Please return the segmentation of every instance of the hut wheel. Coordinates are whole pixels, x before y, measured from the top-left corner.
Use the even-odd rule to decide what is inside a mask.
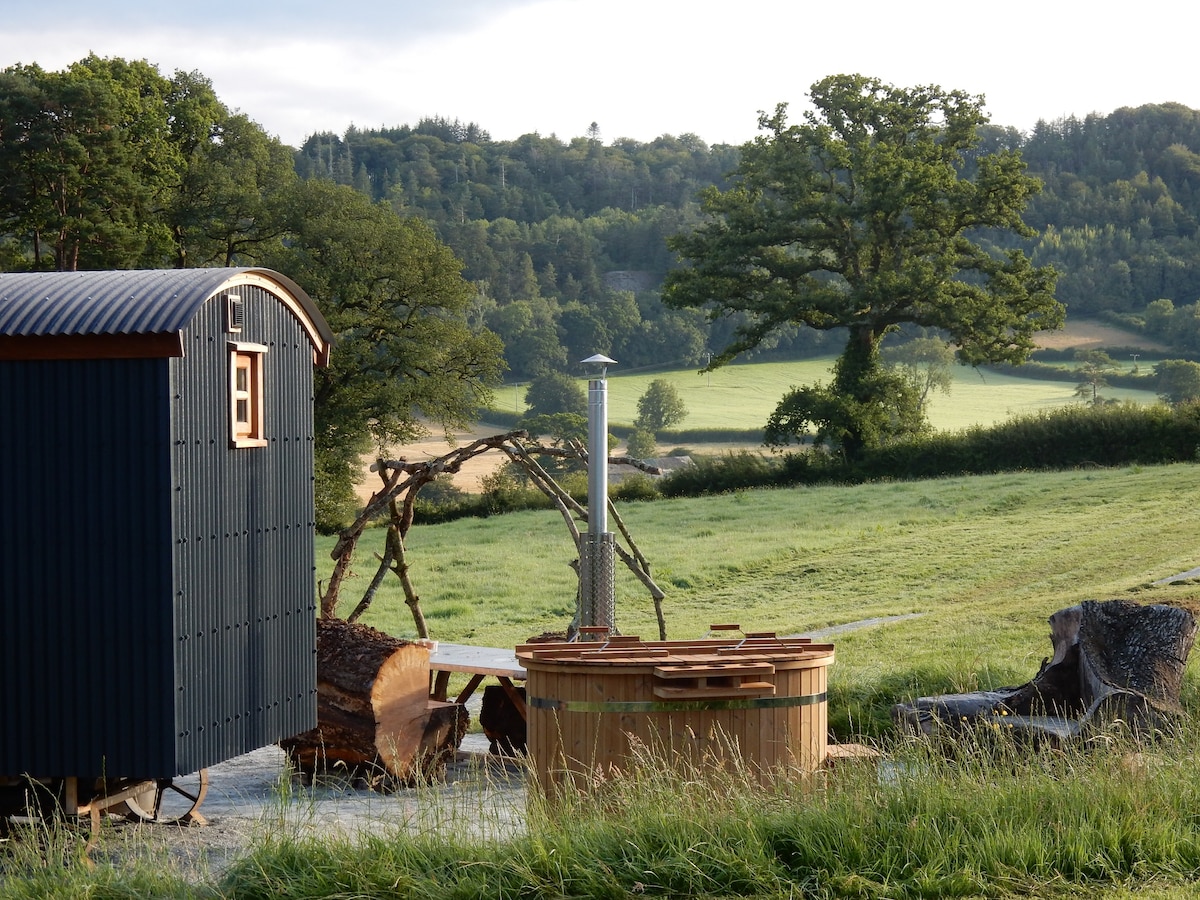
[[[198,811],[205,798],[208,788],[208,769],[202,769],[198,772],[182,779],[169,778],[159,779],[155,787],[125,801],[130,818],[162,824],[206,824],[205,819]]]

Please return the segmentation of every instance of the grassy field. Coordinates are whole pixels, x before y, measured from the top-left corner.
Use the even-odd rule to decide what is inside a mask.
[[[1200,681],[1194,659],[1183,688],[1190,717],[1183,733],[1147,751],[1114,741],[1083,751],[1030,755],[1021,749],[943,760],[897,740],[886,713],[892,703],[916,696],[1024,683],[1051,652],[1046,619],[1052,612],[1085,599],[1130,598],[1141,602],[1198,603],[1200,583],[1153,584],[1200,564],[1200,466],[1180,465],[759,491],[621,507],[622,513],[667,590],[666,613],[670,637],[699,636],[715,621],[789,634],[876,617],[918,615],[839,634],[830,679],[830,721],[837,734],[887,745],[895,772],[919,772],[921,777],[851,777],[831,782],[817,801],[779,790],[764,793],[686,776],[682,784],[639,769],[615,781],[603,806],[580,801],[546,819],[530,839],[502,847],[500,855],[462,849],[487,876],[479,888],[443,885],[443,851],[410,849],[371,878],[381,884],[403,870],[424,896],[482,896],[509,872],[515,894],[568,897],[651,895],[776,898],[1097,897],[1112,900],[1179,900],[1200,891],[1200,832],[1193,812],[1200,800],[1200,770],[1193,764],[1200,723]],[[565,529],[553,513],[524,514],[413,530],[412,568],[436,637],[504,646],[567,622],[574,588]],[[649,600],[630,577],[618,589],[618,624],[625,633],[655,633]],[[395,594],[371,612],[374,623],[402,632],[411,626]],[[346,853],[327,853],[322,878],[344,871]],[[365,868],[381,857],[378,849],[349,851]],[[293,876],[290,872],[273,890],[290,896]]]
[[[609,418],[613,423],[630,424],[636,417],[636,403],[652,380],[661,378],[673,384],[690,413],[677,427],[687,429],[760,427],[765,423],[781,397],[793,387],[831,380],[830,370],[834,357],[794,362],[770,362],[728,366],[711,373],[699,374],[694,369],[624,375],[616,368],[610,371],[608,382]],[[991,425],[1019,414],[1028,414],[1081,402],[1071,382],[1023,378],[955,365],[952,370],[954,381],[949,394],[937,393],[930,397],[929,420],[938,430],[955,430],[974,425]],[[1156,402],[1157,396],[1151,391],[1110,388],[1100,391],[1104,398],[1146,403]]]
[[[618,365],[610,368],[608,382],[609,422],[629,426],[637,416],[636,403],[653,380],[664,379],[673,385],[689,411],[687,418],[676,427],[680,429],[761,429],[782,396],[794,387],[832,380],[830,369],[836,358],[832,356],[801,361],[740,363],[702,374],[695,368],[624,373]],[[1071,382],[1021,377],[956,365],[951,370],[953,381],[950,393],[936,393],[930,396],[928,417],[935,429],[952,431],[976,425],[988,426],[1022,414],[1030,414],[1083,402]],[[1074,321],[1061,331],[1043,335],[1040,345],[1057,349],[1097,349],[1107,346],[1142,347],[1137,360],[1127,355],[1113,358],[1120,372],[1147,371],[1168,352],[1166,348],[1146,340],[1139,335],[1093,321]],[[526,383],[499,388],[493,404],[497,410],[523,412]],[[1108,387],[1100,392],[1104,399],[1148,403],[1158,402],[1155,392]],[[579,382],[586,389],[586,377]]]
[[[1186,465],[1011,475],[838,487],[778,489],[620,506],[620,511],[666,592],[665,611],[669,638],[702,637],[713,622],[738,622],[748,629],[793,634],[874,617],[919,613],[920,617],[840,637],[834,685],[846,702],[839,727],[852,732],[855,718],[871,718],[902,694],[1027,681],[1047,651],[1046,616],[1085,598],[1191,596],[1196,587],[1150,588],[1150,583],[1200,565],[1200,468]],[[527,512],[413,529],[408,540],[410,570],[434,639],[509,647],[543,631],[563,629],[572,617],[575,586],[572,547],[562,520],[554,512]],[[618,571],[618,624],[623,632],[656,637],[655,619],[648,595],[623,568]],[[414,634],[408,609],[391,578],[364,621],[398,635]],[[358,601],[353,589],[368,582],[374,567],[364,561],[344,597],[345,613]],[[317,548],[322,577],[328,570],[331,539],[321,539]],[[382,533],[366,535],[359,558],[381,549]]]
[[[834,357],[791,362],[770,362],[733,365],[702,375],[693,369],[622,374],[617,366],[609,372],[608,385],[609,419],[614,424],[631,425],[637,414],[637,402],[653,379],[663,379],[672,384],[687,407],[689,414],[677,427],[681,429],[746,428],[762,427],[782,396],[794,387],[831,380],[830,370]],[[951,392],[932,394],[929,401],[929,420],[938,430],[955,430],[975,425],[991,425],[1021,414],[1029,414],[1082,402],[1071,382],[1026,378],[955,365]],[[1157,396],[1151,391],[1111,388],[1101,390],[1102,398],[1143,403],[1157,402]],[[524,386],[499,389],[495,405],[500,409],[511,403],[523,409]],[[586,389],[586,378],[579,383]]]

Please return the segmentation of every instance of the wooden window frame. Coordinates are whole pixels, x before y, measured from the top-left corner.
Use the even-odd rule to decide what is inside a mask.
[[[265,436],[264,423],[264,360],[268,349],[265,345],[236,342],[229,342],[229,410],[231,447],[238,448],[265,447],[269,443]],[[240,373],[244,373],[244,379],[239,379]]]

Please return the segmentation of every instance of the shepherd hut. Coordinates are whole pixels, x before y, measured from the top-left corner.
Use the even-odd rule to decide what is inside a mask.
[[[296,283],[262,267],[0,275],[0,777],[169,777],[188,774],[316,726],[314,527],[314,366],[327,364],[333,335],[314,302]]]

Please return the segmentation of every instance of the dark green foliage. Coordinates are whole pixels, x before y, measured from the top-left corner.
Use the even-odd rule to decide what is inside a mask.
[[[576,379],[560,372],[548,372],[535,377],[525,392],[526,416],[544,416],[565,413],[587,418],[588,411],[586,392]]]
[[[877,449],[854,468],[855,481],[882,478],[921,478],[960,474],[980,474],[993,472],[1193,461],[1200,449],[1200,404],[1187,404],[1177,407],[1120,404],[1070,407],[1033,416],[1020,417],[990,428],[977,427],[955,434],[935,434]]]
[[[645,459],[655,456],[657,449],[657,443],[653,432],[640,428],[634,428],[629,434],[627,438],[626,454],[636,459]]]
[[[46,72],[36,65],[10,67],[0,72],[0,242],[10,244],[12,268],[65,271],[182,265],[181,232],[172,232],[172,220],[198,167],[210,166],[217,136],[231,115],[216,99],[209,82],[195,74],[179,73],[170,80],[149,63],[100,58],[92,54],[60,72]],[[217,164],[210,171],[228,172]]]
[[[660,490],[664,496],[690,496],[774,485],[780,483],[780,468],[778,460],[765,457],[761,454],[742,451],[715,457],[693,457],[693,464],[678,469],[665,476],[660,483]]]
[[[498,379],[502,368],[500,341],[489,330],[473,328],[465,321],[473,292],[460,275],[461,265],[427,225],[416,219],[399,217],[385,205],[373,204],[355,191],[323,181],[297,182],[286,203],[289,243],[262,261],[292,278],[316,299],[336,336],[329,365],[314,372],[315,450],[321,475],[338,483],[317,495],[346,495],[362,471],[358,456],[364,445],[385,448],[423,434],[426,420],[447,427],[467,425]],[[337,518],[338,511],[323,508],[318,512],[323,521]]]
[[[321,534],[333,534],[353,521],[361,506],[354,488],[356,478],[360,475],[362,456],[371,449],[369,438],[361,433],[356,437],[349,437],[343,442],[332,442],[323,451],[314,454],[314,483],[315,525],[316,531]]]
[[[1045,232],[1034,246],[1033,255],[1038,264],[1052,264],[1062,272],[1057,296],[1075,313],[1126,312],[1144,308],[1163,297],[1190,303],[1199,293],[1196,283],[1198,200],[1196,172],[1200,151],[1200,113],[1174,103],[1120,109],[1107,116],[1070,117],[1038,124],[1021,149],[1032,171],[1044,178],[1044,192],[1032,202],[1026,219]]]
[[[552,504],[547,497],[529,483],[522,470],[509,461],[495,471],[481,478],[482,492],[480,496],[483,511],[485,515],[494,515],[526,509],[551,508]]]
[[[758,486],[830,483],[850,483],[890,479],[917,479],[1010,471],[1051,470],[1095,466],[1149,465],[1200,460],[1200,400],[1174,406],[1122,404],[1069,407],[1036,415],[1019,417],[989,428],[977,427],[954,433],[927,433],[872,449],[851,462],[817,451],[800,451],[773,458],[747,453],[697,460],[695,465],[668,474],[659,486],[664,496],[692,496]]]
[[[769,418],[764,434],[767,446],[778,447],[806,440],[811,426],[815,432],[812,444],[838,452],[847,459],[855,459],[866,450],[928,430],[922,409],[919,390],[911,380],[896,370],[882,366],[874,349],[865,360],[848,351],[835,362],[833,383],[827,387],[820,384],[794,389],[784,396]]]
[[[448,521],[469,516],[483,516],[487,510],[480,495],[468,493],[455,485],[453,475],[441,475],[433,481],[422,485],[417,494],[414,504],[414,521],[424,524],[429,524]]]
[[[609,497],[614,501],[635,502],[659,499],[661,495],[654,479],[640,472],[624,478],[609,487]]]
[[[687,408],[674,385],[665,379],[654,379],[637,402],[637,415],[634,425],[653,433],[677,424],[684,420],[688,414]]]
[[[1076,387],[1076,394],[1095,406],[1104,402],[1099,393],[1101,389],[1110,386],[1108,378],[1117,368],[1114,360],[1104,350],[1078,350],[1075,355],[1075,359],[1078,364],[1077,374],[1081,379]]]
[[[520,294],[522,259],[529,256],[541,297],[549,299],[567,348],[586,337],[615,341],[608,353],[631,367],[676,358],[672,350],[698,338],[701,361],[705,331],[696,321],[672,321],[651,293],[674,263],[664,238],[699,223],[696,195],[709,185],[723,188],[742,155],[738,147],[705,144],[697,135],[663,136],[647,143],[621,139],[607,146],[583,137],[566,140],[532,134],[510,141],[492,141],[482,127],[430,118],[412,126],[312,135],[297,155],[297,169],[305,177],[321,177],[355,185],[433,222],[441,236],[466,263],[465,275],[499,306],[531,298]],[[1043,181],[1043,192],[1033,197],[1022,219],[1040,235],[1026,240],[983,228],[975,237],[990,250],[1023,248],[1037,266],[1052,265],[1060,274],[1056,295],[1076,315],[1127,315],[1165,297],[1182,307],[1200,297],[1200,176],[1200,112],[1168,102],[1040,123],[1028,136],[1001,125],[982,124],[977,154],[1019,151],[1031,175]],[[650,280],[637,290],[642,324],[625,338],[605,337],[593,311],[605,294],[605,272],[644,272]],[[831,345],[809,329],[792,329],[759,354],[828,353]],[[709,347],[725,346],[740,318],[710,324]]]
[[[1184,360],[1165,360],[1154,367],[1153,377],[1157,380],[1156,390],[1165,401],[1172,403],[1179,403],[1200,399],[1200,363]]]

